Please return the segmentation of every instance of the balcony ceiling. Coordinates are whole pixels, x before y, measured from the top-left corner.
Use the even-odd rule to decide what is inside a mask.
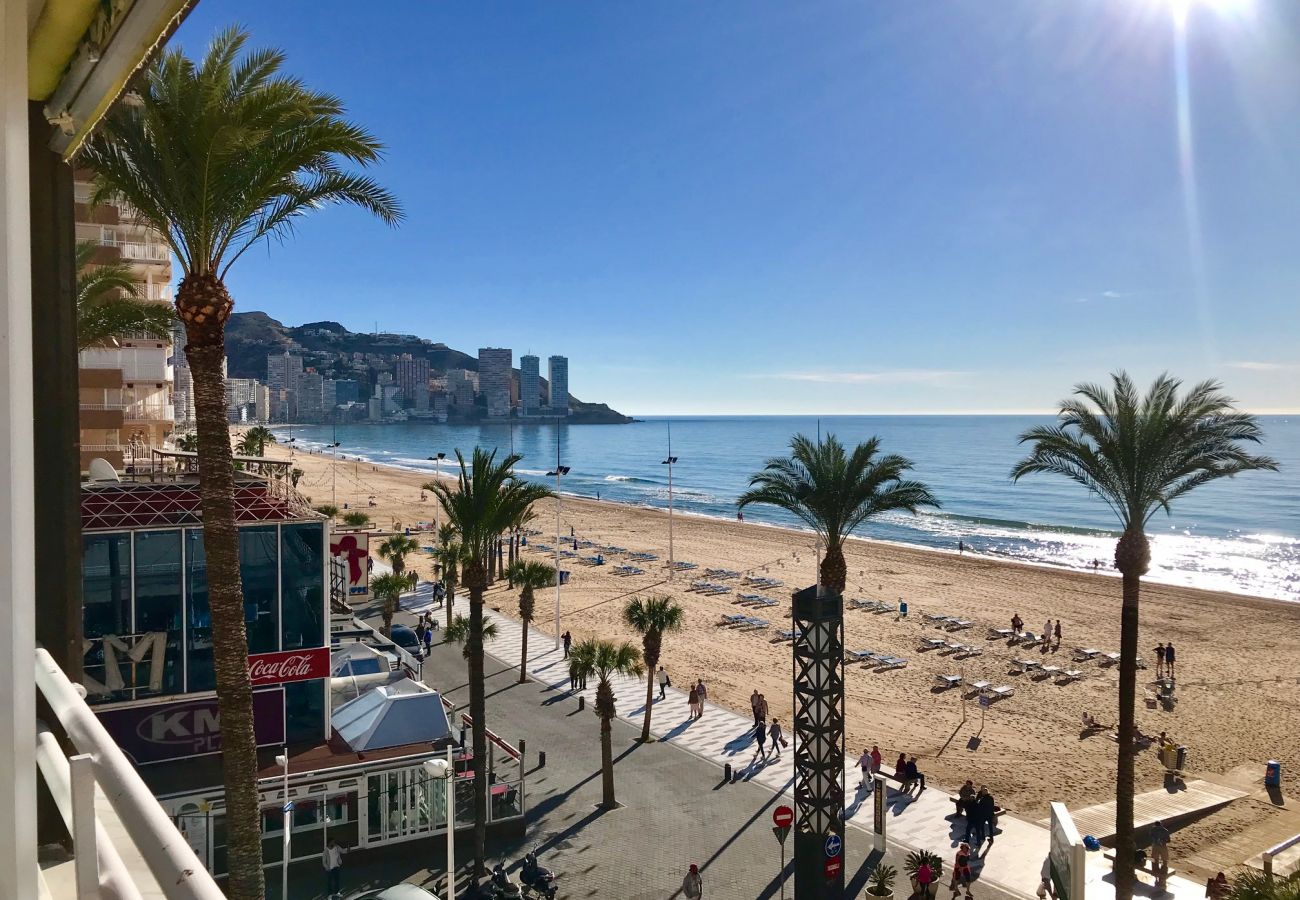
[[[28,99],[46,103],[45,113],[52,126],[51,148],[67,159],[72,157],[135,73],[167,39],[197,0],[27,0],[29,13],[28,56]]]

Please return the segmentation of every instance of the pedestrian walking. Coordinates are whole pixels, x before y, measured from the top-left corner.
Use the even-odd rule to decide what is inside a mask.
[[[1165,670],[1166,649],[1163,642],[1157,645],[1154,649],[1154,653],[1156,658],[1156,674],[1157,678],[1163,678]]]
[[[1062,631],[1061,620],[1057,618],[1054,629],[1055,646],[1059,651],[1062,641]]]
[[[425,657],[428,657],[431,652],[431,650],[433,639],[433,628],[431,627],[425,629],[424,636]]]
[[[346,851],[339,845],[336,839],[331,838],[322,854],[322,864],[326,874],[328,896],[332,898],[341,894],[341,872],[343,855]]]
[[[670,679],[664,667],[660,666],[658,669],[657,676],[659,688],[659,699],[665,699],[667,687],[671,685]]]
[[[563,648],[563,658],[567,659],[570,655],[570,651],[572,640],[572,635],[567,629],[561,637]]]
[[[878,746],[873,744],[871,751],[871,775],[878,773],[881,769],[882,761],[882,754]]]
[[[572,692],[578,690],[579,678],[577,660],[570,660],[569,672],[570,686],[570,691]]]
[[[1168,677],[1175,678],[1175,648],[1172,642],[1167,642],[1165,652],[1165,666]]]
[[[681,890],[683,896],[689,900],[699,900],[702,896],[702,877],[696,864],[691,864],[687,874],[684,879]]]
[[[764,695],[760,694],[759,697],[758,720],[759,724],[763,723],[767,718],[769,713],[768,703]]]
[[[756,760],[760,755],[766,761],[767,755],[765,744],[767,730],[763,723],[759,723],[755,726],[754,733],[757,746],[755,757]]]
[[[972,898],[970,887],[973,877],[973,871],[971,865],[971,859],[972,851],[970,845],[964,840],[959,846],[955,856],[950,887],[954,898],[958,897],[964,888],[965,895],[968,900]]]
[[[780,757],[782,748],[788,745],[784,735],[779,721],[774,718],[771,723],[769,730],[769,736],[772,749],[776,756]]]
[[[1151,833],[1151,859],[1156,879],[1158,885],[1162,886],[1167,878],[1169,861],[1168,846],[1171,835],[1168,829],[1160,819],[1152,824]]]
[[[761,724],[760,707],[761,694],[755,689],[751,695],[751,708],[756,726]]]
[[[708,696],[706,685],[701,678],[697,680],[696,689],[698,700],[697,712],[696,719],[701,718],[703,713],[703,708]]]
[[[693,684],[688,693],[688,703],[691,719],[697,718],[697,711],[699,702],[697,689]]]
[[[872,758],[870,753],[865,747],[858,761],[858,763],[861,773],[860,788],[865,787],[871,782],[871,774]]]

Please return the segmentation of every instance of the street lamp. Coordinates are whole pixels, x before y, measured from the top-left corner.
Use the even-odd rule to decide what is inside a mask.
[[[442,460],[446,458],[445,452],[440,452],[433,456],[428,457],[428,461],[435,461],[435,483],[440,483],[440,468]],[[439,518],[438,509],[440,505],[435,495],[435,531],[439,526]]]
[[[282,827],[283,831],[282,858],[282,886],[281,897],[287,900],[288,894],[289,863],[291,854],[291,827],[294,805],[289,796],[289,759],[287,753],[287,746],[283,753],[275,756],[275,763],[283,768],[283,820]]]
[[[673,491],[672,468],[679,460],[676,456],[670,455],[660,463],[668,466],[668,497],[669,501],[668,522],[669,539],[668,546],[669,579],[673,578],[675,567],[674,560],[673,527]],[[669,448],[671,453],[671,444]]]
[[[561,534],[561,496],[560,492],[561,476],[569,473],[571,467],[558,465],[559,451],[557,438],[557,464],[556,469],[547,473],[548,477],[553,475],[556,480],[556,535],[555,558],[556,580],[555,607],[555,649],[559,649],[561,640],[560,633],[561,614],[560,610],[561,594],[561,552],[560,548]]]
[[[423,762],[423,766],[430,779],[443,781],[446,801],[447,846],[446,885],[446,897],[450,900],[455,899],[455,879],[454,842],[455,808],[454,787],[455,771],[452,752],[452,747],[448,746],[446,759],[430,759]]]

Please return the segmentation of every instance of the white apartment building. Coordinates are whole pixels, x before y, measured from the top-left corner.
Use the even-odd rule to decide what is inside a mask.
[[[566,356],[553,355],[548,360],[549,395],[551,414],[557,416],[567,416],[569,412],[569,395],[568,360]]]
[[[485,398],[488,418],[504,418],[510,416],[513,350],[506,348],[480,348],[478,352],[479,370],[479,393]]]

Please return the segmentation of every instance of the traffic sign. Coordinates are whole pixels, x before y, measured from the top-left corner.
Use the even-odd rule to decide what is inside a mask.
[[[831,834],[827,835],[824,845],[825,853],[828,858],[838,857],[842,849],[842,839],[836,834]]]
[[[827,879],[832,879],[839,875],[842,868],[842,857],[838,856],[830,857],[826,860],[824,867],[824,874]]]
[[[983,709],[987,709],[991,704],[990,697],[986,694],[982,694],[979,698],[979,704]]]
[[[290,800],[284,804],[282,809],[284,813],[288,813],[294,810],[295,806],[294,801]]]
[[[775,826],[782,828],[787,828],[793,824],[794,818],[794,812],[790,807],[782,805],[775,808],[772,815],[772,819]]]
[[[789,826],[777,826],[772,829],[778,841],[783,847],[791,830]]]

